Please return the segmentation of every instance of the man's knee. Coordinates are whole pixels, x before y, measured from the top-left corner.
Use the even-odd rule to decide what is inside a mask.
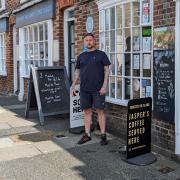
[[[100,116],[104,115],[104,109],[96,109],[97,114]]]
[[[90,109],[85,109],[84,112],[85,115],[91,115],[92,113],[92,109],[88,108]]]

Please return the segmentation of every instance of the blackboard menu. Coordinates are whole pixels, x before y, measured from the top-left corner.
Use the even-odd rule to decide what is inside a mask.
[[[153,90],[154,94],[154,117],[174,123],[175,103],[175,52],[172,50],[158,50],[154,51],[154,76],[153,74],[154,80]]]
[[[152,98],[148,98],[134,99],[129,101],[128,105],[127,124],[127,141],[126,158],[129,159],[148,153],[150,153],[151,149],[151,123],[152,103]]]
[[[65,82],[64,69],[50,69],[46,70],[37,70],[37,79],[39,90],[40,99],[42,106],[42,112],[45,113],[53,113],[58,112],[61,110],[65,110],[69,109],[69,95]]]
[[[35,67],[31,65],[32,74],[30,76],[28,95],[28,98],[26,108],[26,116],[27,118],[29,114],[29,110],[37,106],[39,112],[40,122],[43,126],[44,122],[44,117],[47,116],[68,113],[70,110],[69,81],[67,77],[67,73],[65,67]]]

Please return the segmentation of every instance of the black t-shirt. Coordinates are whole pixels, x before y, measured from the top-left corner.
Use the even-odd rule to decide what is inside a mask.
[[[81,79],[80,89],[87,92],[92,92],[99,91],[101,88],[103,84],[104,80],[104,66],[108,66],[111,64],[105,52],[98,50],[93,50],[95,51],[84,52],[80,54],[77,60],[76,69],[80,69],[80,81]]]

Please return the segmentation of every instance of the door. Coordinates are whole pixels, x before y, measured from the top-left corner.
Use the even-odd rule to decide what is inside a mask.
[[[69,21],[68,24],[68,59],[69,67],[68,65],[69,69],[69,76],[70,84],[72,84],[74,78],[75,64],[75,45],[74,30],[74,21]]]

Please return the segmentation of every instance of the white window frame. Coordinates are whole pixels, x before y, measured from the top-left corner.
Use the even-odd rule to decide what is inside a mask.
[[[0,46],[0,49],[3,48],[3,52],[4,56],[2,58],[1,51],[0,52],[0,61],[4,61],[4,69],[3,67],[4,71],[1,71],[1,68],[0,71],[0,76],[7,76],[6,61],[6,33],[0,33],[0,36],[3,36],[3,44],[4,45]]]
[[[27,75],[25,71],[25,50],[24,46],[25,42],[24,37],[24,29],[31,26],[35,26],[39,24],[47,23],[48,27],[48,66],[52,66],[53,64],[53,59],[52,61],[53,57],[52,53],[53,51],[53,24],[52,20],[46,20],[48,21],[43,21],[33,24],[20,28],[19,29],[19,44],[20,48],[19,46],[20,58],[20,76],[25,78],[29,78],[29,74]]]
[[[2,8],[1,6],[0,11],[3,11],[5,8],[5,0],[0,0],[2,5]]]
[[[20,0],[20,4],[27,2],[29,0]]]
[[[140,33],[142,34],[142,27],[151,26],[152,35],[151,36],[152,40],[151,41],[151,51],[149,52],[151,55],[151,77],[147,78],[147,77],[140,76],[136,78],[139,79],[140,79],[140,86],[142,86],[142,79],[149,79],[151,82],[151,97],[153,97],[153,1],[151,1],[150,5],[151,9],[151,13],[150,11],[151,17],[151,23],[147,24],[141,24],[141,15],[139,20],[140,24],[140,26],[139,24],[141,30]],[[115,7],[119,5],[124,5],[122,4],[137,2],[133,0],[114,0],[108,1],[104,0],[100,0],[97,2],[99,10],[99,14],[100,14],[101,10],[103,13],[103,10],[105,15],[105,9],[110,9],[111,7]],[[129,100],[124,99],[124,93],[123,91],[125,91],[123,87],[125,86],[122,81],[122,99],[117,99],[115,94],[115,98],[112,98],[108,96],[106,97],[106,101],[111,103],[120,105],[127,106]],[[130,99],[132,99],[133,90],[132,85],[132,80],[134,76],[133,77],[131,72],[131,75],[132,76],[129,76],[131,80],[131,91],[130,95],[131,95]],[[132,10],[131,8],[131,27],[130,25],[131,31],[131,38],[132,36],[132,28],[136,27],[132,25],[133,20],[132,22],[133,15]],[[133,55],[132,46],[132,39],[131,42],[131,71],[132,71],[132,53]],[[115,9],[115,34],[116,34],[117,27],[116,20],[116,7]],[[138,53],[141,57],[143,53],[141,48],[140,53]],[[116,82],[115,88],[115,92],[117,92],[117,84]],[[141,47],[142,47],[142,35],[141,37],[140,39],[141,43]],[[105,29],[105,20],[104,18],[103,21],[104,27]],[[102,32],[99,25],[99,34]],[[105,35],[103,37],[104,45],[105,43]],[[99,21],[101,24],[101,17],[99,16]],[[140,91],[140,96],[142,96],[142,91]],[[142,14],[141,7],[140,9],[140,14]],[[140,0],[140,8],[142,2]],[[118,77],[117,73],[116,75],[115,73],[115,77]],[[110,90],[110,82],[109,84],[109,92]],[[142,70],[142,63],[141,66],[140,70]],[[115,42],[117,36],[115,35]],[[101,48],[101,43],[100,45],[100,50]],[[115,53],[117,53],[117,52],[115,49]],[[105,30],[103,30],[104,32],[105,33]],[[142,57],[139,58],[142,59]],[[124,19],[123,17],[123,19],[122,22]],[[110,22],[109,25],[110,27]],[[109,39],[110,41],[110,36]],[[105,18],[105,16],[103,17]],[[116,47],[114,48],[116,49]],[[141,87],[140,89],[142,89]],[[110,16],[109,17],[110,19]]]

